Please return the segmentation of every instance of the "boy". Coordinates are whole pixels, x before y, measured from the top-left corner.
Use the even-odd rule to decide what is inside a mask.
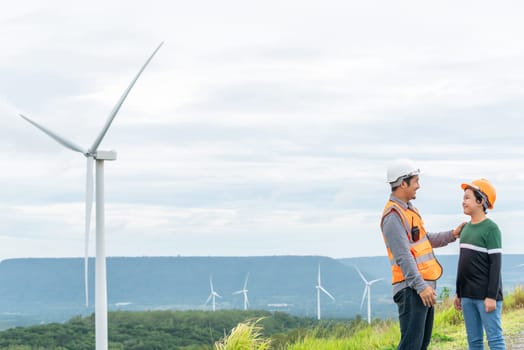
[[[501,233],[496,223],[486,216],[487,209],[492,209],[496,199],[496,190],[489,181],[483,178],[475,180],[470,183],[464,183],[460,186],[464,191],[463,204],[463,212],[472,219],[463,227],[460,237],[460,252],[456,282],[457,294],[453,304],[457,310],[462,310],[466,328],[469,350],[484,350],[483,339],[483,330],[485,330],[490,350],[501,350],[506,349],[501,324],[501,314],[503,294],[501,276],[501,259],[502,255],[501,242]]]

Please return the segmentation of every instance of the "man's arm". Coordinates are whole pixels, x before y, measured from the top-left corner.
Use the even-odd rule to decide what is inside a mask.
[[[426,233],[427,236],[432,246],[432,247],[436,248],[445,246],[450,243],[455,241],[460,235],[462,229],[465,224],[465,221],[459,225],[455,229],[447,231],[435,233]]]

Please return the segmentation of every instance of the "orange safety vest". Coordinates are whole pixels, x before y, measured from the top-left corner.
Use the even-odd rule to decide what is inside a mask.
[[[442,273],[442,269],[433,252],[433,249],[426,233],[421,216],[415,208],[411,209],[405,209],[395,202],[390,200],[385,206],[382,217],[382,222],[386,216],[393,211],[399,215],[405,229],[410,245],[410,251],[417,264],[418,270],[424,280],[433,281],[441,277]],[[392,272],[392,285],[406,280],[400,267],[397,263],[388,245],[386,238],[382,232],[391,266]],[[411,236],[411,228],[416,226],[419,228],[419,239],[414,242]]]

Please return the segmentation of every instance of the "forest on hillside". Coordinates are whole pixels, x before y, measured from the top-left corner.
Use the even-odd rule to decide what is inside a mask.
[[[212,349],[215,342],[220,340],[228,332],[239,323],[248,320],[259,320],[263,327],[265,336],[274,336],[280,334],[285,337],[294,330],[306,328],[318,324],[315,319],[295,317],[281,312],[226,310],[214,312],[200,311],[147,311],[139,312],[121,311],[109,313],[109,350],[165,350],[169,349],[188,350],[205,350]],[[62,324],[56,323],[26,327],[17,327],[0,332],[0,350],[63,350],[67,349],[82,350],[91,350],[95,348],[94,315],[86,317],[77,316]]]
[[[242,349],[300,350],[323,349],[336,350],[359,349],[394,349],[400,336],[398,322],[391,319],[373,319],[371,325],[360,317],[349,320],[345,319],[328,319],[319,321],[311,318],[302,318],[279,312],[257,311],[223,310],[214,312],[206,311],[121,311],[109,313],[109,350],[209,350]],[[0,350],[86,350],[95,348],[94,315],[86,317],[77,316],[67,322],[33,326],[24,328],[18,327],[0,332]],[[437,304],[431,349],[448,350],[466,348],[465,332],[462,315],[454,309],[452,299],[446,289],[441,296],[441,303]],[[520,285],[512,293],[505,295],[503,315],[504,331],[510,345],[513,338],[522,334],[524,298],[524,290]],[[244,344],[241,348],[236,344]],[[256,325],[256,329],[249,326]]]

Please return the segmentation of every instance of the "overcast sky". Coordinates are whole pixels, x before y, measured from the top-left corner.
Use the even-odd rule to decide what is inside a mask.
[[[385,179],[387,162],[400,157],[413,158],[423,171],[416,206],[421,210],[428,231],[447,231],[468,218],[462,212],[460,183],[483,176],[491,180],[498,192],[496,207],[490,214],[503,231],[503,248],[506,253],[524,253],[524,168],[523,161],[524,54],[522,2],[388,1],[272,1],[74,1],[12,1],[0,11],[0,161],[0,258],[82,256],[85,185],[85,157],[60,145],[17,116],[20,112],[86,148],[91,145],[117,100],[159,42],[165,42],[128,97],[99,149],[117,151],[118,160],[105,163],[107,254],[111,256],[151,256],[164,255],[233,256],[294,254],[345,257],[385,255],[385,249],[379,227],[380,215],[390,191]],[[457,243],[436,252],[449,254],[459,252]],[[94,256],[94,232],[90,250]]]

